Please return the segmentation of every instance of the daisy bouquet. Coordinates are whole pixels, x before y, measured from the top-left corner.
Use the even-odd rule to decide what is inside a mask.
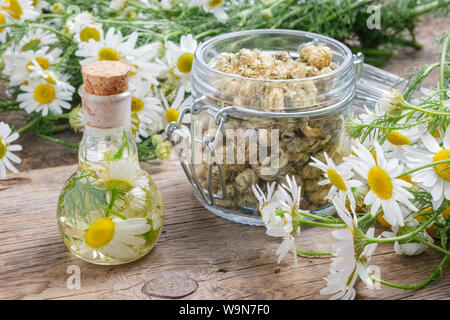
[[[83,130],[83,117],[76,89],[81,85],[80,66],[98,60],[120,60],[131,66],[131,85],[134,89],[131,106],[132,114],[131,125],[137,140],[140,160],[167,159],[170,153],[170,145],[162,133],[167,123],[178,119],[180,110],[190,102],[192,61],[197,42],[222,33],[239,30],[263,28],[299,29],[325,34],[345,42],[366,54],[372,63],[378,64],[395,54],[395,46],[408,46],[419,49],[420,45],[414,38],[414,27],[418,16],[431,11],[444,11],[450,0],[435,1],[401,0],[381,2],[374,0],[355,1],[351,0],[336,1],[328,0],[307,1],[287,0],[143,0],[81,1],[0,0],[0,76],[6,90],[0,103],[0,111],[20,109],[26,112],[26,124],[20,128],[12,128],[3,122],[0,133],[0,178],[5,178],[6,169],[16,172],[12,162],[19,163],[20,159],[11,152],[19,151],[20,146],[11,144],[22,131],[29,130],[43,138],[74,148],[79,146],[59,139],[52,135],[65,130]],[[383,28],[371,30],[371,37],[366,37],[369,5],[380,4],[379,8],[383,21]]]
[[[448,31],[441,40],[442,50],[439,62],[425,66],[407,79],[407,83],[399,84],[404,90],[394,89],[379,100],[374,111],[367,109],[356,118],[348,120],[346,127],[347,133],[353,140],[352,153],[344,158],[342,163],[337,164],[325,153],[323,162],[314,158],[310,159],[310,165],[322,171],[324,179],[318,184],[331,186],[327,197],[337,210],[337,217],[301,210],[300,190],[294,178],[286,177],[287,184],[268,184],[265,194],[256,184],[252,189],[259,202],[259,210],[269,235],[283,239],[277,251],[279,263],[290,251],[294,256],[294,260],[297,264],[297,256],[318,257],[330,256],[331,260],[329,275],[325,279],[327,284],[320,293],[334,299],[352,299],[356,297],[355,285],[359,279],[370,287],[376,283],[405,290],[418,290],[439,279],[450,256],[447,240],[450,229],[450,109],[449,93],[450,63],[448,58],[450,35]],[[370,260],[379,243],[392,243],[396,254],[412,256],[420,254],[426,250],[437,250],[442,256],[441,262],[434,268],[429,277],[419,284],[396,284],[377,278],[370,273]],[[332,228],[335,242],[330,252],[303,251],[298,247],[300,230],[304,226],[311,226]],[[421,82],[435,69],[439,69],[439,82],[433,90],[421,89]]]

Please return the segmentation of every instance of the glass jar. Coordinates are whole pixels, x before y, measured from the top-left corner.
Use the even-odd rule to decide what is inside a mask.
[[[126,91],[116,95],[100,96],[87,93],[81,85],[78,93],[82,97],[85,129],[79,148],[79,163],[78,170],[70,176],[63,187],[58,203],[57,219],[61,235],[68,249],[76,256],[91,263],[109,265],[126,263],[140,258],[151,250],[159,237],[163,223],[163,210],[162,199],[157,187],[151,178],[139,165],[136,144],[130,128],[131,100],[131,91]]]
[[[330,186],[317,183],[324,179],[321,171],[309,165],[312,156],[323,161],[325,151],[338,165],[349,151],[350,143],[344,133],[344,122],[352,113],[352,100],[354,96],[356,80],[363,64],[362,55],[353,55],[345,45],[331,38],[307,32],[287,30],[250,30],[231,33],[212,38],[199,46],[195,54],[192,75],[194,104],[183,110],[177,123],[168,124],[167,131],[186,174],[193,186],[196,198],[210,211],[224,218],[237,222],[255,225],[263,225],[256,209],[257,200],[252,191],[252,185],[258,184],[265,192],[269,183],[274,181],[284,183],[286,175],[293,176],[302,188],[302,209],[330,213],[332,208],[326,198]],[[299,58],[299,49],[309,44],[326,45],[333,51],[333,62],[338,66],[330,72],[306,78],[275,80],[247,78],[238,75],[221,72],[214,68],[217,56],[222,53],[236,53],[243,49],[258,49],[264,53],[274,54],[279,51],[287,51],[292,59]],[[192,113],[190,131],[183,129],[182,122],[185,113]]]

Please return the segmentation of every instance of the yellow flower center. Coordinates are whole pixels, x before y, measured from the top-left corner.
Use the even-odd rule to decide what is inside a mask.
[[[139,118],[136,113],[132,113],[131,118],[131,123],[132,125],[131,130],[133,135],[136,135],[138,128],[139,128],[140,122]]]
[[[345,191],[347,191],[347,186],[346,186],[344,181],[340,174],[339,174],[334,170],[332,169],[328,169],[327,172],[328,177],[333,186],[334,186],[340,190]]]
[[[430,132],[430,133],[433,137],[438,138],[441,136],[439,130],[437,129],[433,130],[433,129],[432,125],[429,125],[428,128],[428,132]]]
[[[179,113],[178,110],[172,108],[167,110],[165,115],[168,123],[172,122],[177,121],[179,117]]]
[[[115,50],[111,48],[101,48],[103,49],[99,50],[98,55],[99,60],[120,61],[120,56],[118,52]]]
[[[209,5],[212,9],[213,8],[222,4],[223,0],[211,0],[209,1]]]
[[[393,185],[389,176],[386,171],[381,168],[377,166],[372,168],[371,168],[368,174],[368,184],[370,188],[380,199],[385,200],[390,199],[392,195],[393,191]]]
[[[33,0],[32,5],[35,6],[38,4],[38,0]]]
[[[43,57],[36,57],[35,59],[39,65],[43,70],[47,70],[49,68],[50,64],[48,60],[49,59],[47,59]],[[30,61],[27,65],[27,71],[30,72],[32,71],[29,67],[33,65],[33,62]]]
[[[349,227],[347,225],[346,228],[348,230],[353,234],[354,234],[353,230]]]
[[[450,163],[442,163],[444,164],[435,165],[434,167],[437,175],[443,179],[447,181],[450,181]],[[433,161],[436,162],[444,160],[450,160],[450,149],[444,149],[435,154],[434,158],[433,156]]]
[[[170,75],[176,79],[176,80],[180,80],[180,77],[175,74],[173,68],[170,68],[168,71],[169,75]]]
[[[379,222],[383,227],[390,228],[391,226],[384,218],[384,212],[383,212],[381,213],[377,216],[378,223]]]
[[[80,33],[80,40],[84,42],[88,42],[90,39],[94,39],[95,41],[99,41],[100,39],[100,33],[96,28],[90,27],[85,27]]]
[[[0,24],[5,24],[5,15],[1,13],[0,14]],[[3,32],[4,28],[0,28],[0,33]]]
[[[49,77],[45,78],[46,81],[51,84],[55,85],[56,83],[56,82],[51,76],[47,76]]]
[[[398,179],[402,180],[411,184],[415,184],[414,183],[411,179],[411,176],[409,175],[402,175],[404,176],[400,176]]]
[[[138,66],[136,65],[132,65],[132,68],[130,72],[130,77],[134,76],[136,75],[138,70]]]
[[[23,13],[23,9],[22,9],[18,0],[9,0],[5,2],[8,3],[9,1],[9,5],[8,7],[4,7],[4,9],[11,11],[10,12],[11,17],[15,19],[19,19]]]
[[[41,104],[48,104],[54,100],[56,95],[55,90],[53,86],[48,84],[39,84],[34,90],[34,99],[37,101]]]
[[[407,137],[403,135],[396,131],[391,131],[387,138],[388,141],[394,145],[399,146],[405,145],[409,145],[411,142],[411,140]]]
[[[182,55],[181,55],[178,60],[177,63],[177,67],[181,73],[187,73],[191,72],[194,56],[194,55],[190,53],[186,53]]]
[[[105,189],[110,191],[112,190],[116,190],[120,192],[126,192],[130,191],[133,187],[133,184],[130,182],[126,180],[112,179],[110,179],[106,181],[105,180],[104,185]]]
[[[85,233],[85,241],[88,246],[95,249],[101,248],[107,245],[113,238],[115,230],[115,224],[111,219],[106,217],[102,217],[94,221],[89,227]]]
[[[140,99],[133,97],[131,97],[131,111],[137,113],[141,112],[144,108],[144,102]]]
[[[0,159],[2,159],[5,155],[7,151],[6,145],[2,142],[2,138],[0,136]]]

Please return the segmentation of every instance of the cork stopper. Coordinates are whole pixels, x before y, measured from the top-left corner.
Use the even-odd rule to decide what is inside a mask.
[[[113,95],[121,93],[128,89],[128,78],[130,73],[130,69],[128,65],[119,61],[97,61],[87,65],[84,65],[81,69],[84,87],[84,89],[87,93],[102,96]]]

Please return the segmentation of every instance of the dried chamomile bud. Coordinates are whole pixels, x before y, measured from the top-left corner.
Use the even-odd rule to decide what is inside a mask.
[[[300,49],[300,55],[301,59],[309,64],[318,68],[319,70],[330,65],[333,55],[333,54],[330,48],[326,46],[318,46],[311,44]]]

